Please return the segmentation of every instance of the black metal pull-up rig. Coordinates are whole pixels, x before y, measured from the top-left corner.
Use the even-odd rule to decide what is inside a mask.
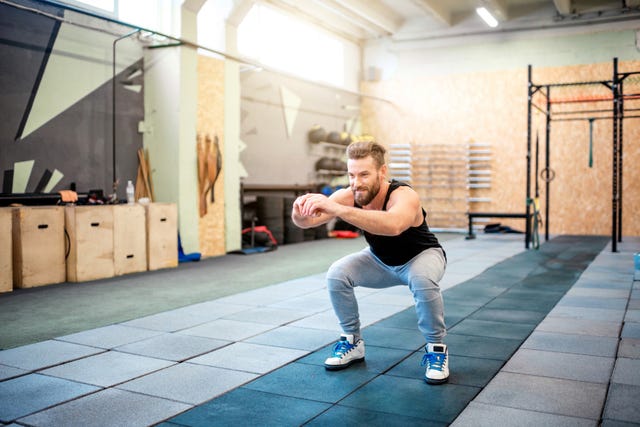
[[[526,213],[530,216],[531,184],[532,117],[532,108],[536,109],[545,115],[546,121],[545,140],[545,168],[547,179],[543,178],[545,182],[545,240],[549,239],[549,214],[550,176],[552,172],[550,165],[550,133],[552,121],[589,121],[590,125],[596,120],[613,120],[612,143],[612,225],[611,231],[612,252],[617,252],[617,243],[622,241],[622,217],[623,145],[623,119],[640,118],[640,115],[624,115],[628,111],[638,111],[639,109],[625,109],[623,101],[640,99],[640,93],[624,94],[624,81],[630,76],[640,74],[640,71],[628,72],[620,72],[618,68],[618,58],[613,58],[613,71],[611,80],[561,83],[534,84],[532,80],[532,65],[528,66],[528,95],[527,152],[527,167],[526,192],[527,200]],[[551,99],[552,89],[557,88],[580,87],[589,85],[603,85],[612,95],[596,97],[582,97],[570,99]],[[599,109],[552,112],[552,104],[591,103],[604,103],[611,103],[611,109]],[[542,107],[534,102],[534,97],[538,92],[546,101]],[[531,223],[527,220],[527,239],[530,234]],[[525,246],[529,248],[529,239]],[[592,116],[585,116],[588,112]]]

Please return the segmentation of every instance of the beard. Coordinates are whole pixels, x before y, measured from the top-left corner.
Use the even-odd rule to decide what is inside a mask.
[[[357,188],[352,188],[353,195],[356,203],[360,206],[365,206],[369,204],[376,197],[380,190],[380,181],[376,178],[371,186],[361,186]]]

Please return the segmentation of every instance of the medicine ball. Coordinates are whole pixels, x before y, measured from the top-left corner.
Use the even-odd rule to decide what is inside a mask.
[[[333,159],[327,157],[323,157],[316,161],[315,166],[316,171],[323,170],[333,170]]]
[[[341,142],[341,140],[340,133],[336,131],[332,131],[327,134],[326,141],[335,144],[340,144]]]
[[[309,131],[308,133],[308,137],[309,141],[313,143],[317,143],[323,141],[325,141],[327,137],[327,133],[325,129],[318,125],[314,125]]]
[[[347,163],[339,159],[332,159],[332,165],[331,170],[342,172],[347,172],[348,168]]]

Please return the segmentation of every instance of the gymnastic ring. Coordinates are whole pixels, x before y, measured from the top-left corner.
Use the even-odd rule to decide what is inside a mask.
[[[543,168],[540,173],[540,177],[543,181],[548,182],[550,182],[554,180],[555,176],[555,172],[553,169],[549,168]]]

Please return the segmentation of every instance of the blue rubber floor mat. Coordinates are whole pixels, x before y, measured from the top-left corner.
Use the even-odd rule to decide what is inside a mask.
[[[367,360],[342,371],[330,372],[321,367],[329,352],[330,346],[324,347],[296,361],[167,421],[166,426],[240,425],[281,426],[307,425],[320,426],[341,423],[389,426],[397,425],[442,426],[450,424],[481,390],[493,378],[607,243],[608,238],[595,236],[561,236],[543,244],[538,251],[526,251],[495,265],[477,276],[443,292],[448,333],[445,341],[449,347],[451,375],[448,383],[437,386],[427,385],[423,379],[424,368],[420,366],[424,344],[417,330],[415,311],[410,308],[363,329],[363,337],[367,343]]]

